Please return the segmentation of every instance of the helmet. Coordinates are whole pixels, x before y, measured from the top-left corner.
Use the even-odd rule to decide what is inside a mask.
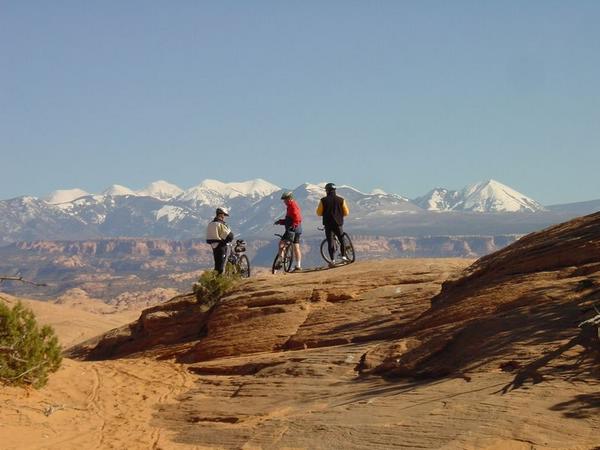
[[[336,185],[333,183],[327,183],[325,186],[326,193],[331,191],[336,190]]]
[[[216,210],[216,215],[222,214],[226,216],[229,216],[229,214],[226,208],[224,208],[218,207]]]
[[[282,193],[281,198],[283,200],[289,199],[293,199],[294,197],[292,192],[288,191]]]

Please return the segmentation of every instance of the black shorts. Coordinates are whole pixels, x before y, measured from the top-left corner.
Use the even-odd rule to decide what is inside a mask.
[[[286,240],[290,241],[295,244],[299,244],[300,240],[301,232],[293,231],[289,230],[286,230],[283,236],[282,240]]]

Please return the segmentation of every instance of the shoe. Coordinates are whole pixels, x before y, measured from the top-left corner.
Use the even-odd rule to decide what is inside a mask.
[[[296,267],[292,270],[290,271],[293,272],[301,272],[302,270],[302,268],[300,267]]]
[[[348,263],[349,261],[349,260],[346,256],[342,256],[341,258],[341,262],[344,263]]]
[[[328,263],[329,268],[332,268],[336,266],[335,262],[332,261]]]

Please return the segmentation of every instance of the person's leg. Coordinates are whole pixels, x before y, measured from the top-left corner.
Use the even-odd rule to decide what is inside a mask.
[[[212,248],[214,263],[214,270],[217,271],[218,271],[220,255],[220,253],[218,249],[219,248],[218,246]]]
[[[301,268],[301,264],[302,258],[300,246],[300,235],[299,233],[295,233],[293,244],[294,255],[296,263],[296,268]]]
[[[334,237],[334,233],[331,227],[325,227],[325,233],[328,245],[328,250],[330,258],[330,261],[333,262],[334,260],[335,246]]]
[[[333,230],[338,239],[338,240],[340,244],[340,248],[341,256],[344,257],[346,256],[346,252],[343,243],[342,234],[343,236],[343,227],[341,226],[335,226]]]
[[[219,274],[223,274],[225,265],[227,246],[226,244],[220,244],[217,248],[213,250],[215,259],[215,269]]]

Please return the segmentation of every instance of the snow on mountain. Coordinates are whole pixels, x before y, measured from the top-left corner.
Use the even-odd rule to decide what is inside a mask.
[[[84,196],[90,195],[89,193],[83,190],[78,188],[73,189],[55,190],[43,199],[50,204],[58,204],[70,202]]]
[[[387,192],[379,188],[376,188],[371,191],[371,195],[387,195]]]
[[[534,200],[515,190],[495,180],[489,180],[469,185],[460,191],[450,190],[443,188],[435,188],[423,196],[414,199],[414,203],[424,209],[431,211],[447,211],[484,212],[524,212],[529,211],[533,212],[545,210],[543,206]]]
[[[163,180],[158,180],[150,184],[144,189],[137,192],[137,195],[142,196],[148,196],[156,198],[163,200],[169,200],[178,196],[185,192],[184,190],[175,185]]]
[[[169,205],[166,205],[161,208],[155,212],[155,216],[156,220],[160,220],[161,218],[165,217],[168,222],[179,220],[187,216],[186,215],[185,211],[181,208]]]
[[[124,186],[117,184],[113,184],[102,192],[102,195],[107,196],[120,196],[131,195],[135,196],[138,194],[132,190]]]
[[[247,197],[253,199],[258,199],[267,196],[280,189],[279,187],[262,179],[258,178],[253,180],[242,182],[225,183],[217,180],[208,179],[203,181],[200,184],[189,189],[179,196],[177,200],[188,201],[193,201],[202,204],[212,206],[218,206],[227,200],[239,197]]]
[[[534,200],[515,190],[495,180],[487,180],[489,181],[480,182],[466,187],[461,193],[462,200],[453,207],[454,210],[477,212],[521,212],[528,211],[535,212],[544,210],[543,206]]]
[[[434,188],[425,195],[421,197],[416,198],[413,202],[420,207],[426,210],[433,211],[447,211],[452,210],[455,205],[461,200],[460,194],[458,191],[450,190],[443,188]]]

